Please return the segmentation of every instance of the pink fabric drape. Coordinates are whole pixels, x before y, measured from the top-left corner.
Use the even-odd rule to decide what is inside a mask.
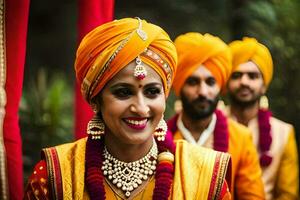
[[[7,102],[5,108],[5,113],[3,129],[4,141],[6,152],[7,160],[8,183],[10,199],[13,200],[18,200],[23,198],[23,178],[22,145],[19,124],[19,119],[18,112],[20,100],[22,93],[23,76],[25,59],[27,30],[28,22],[29,0],[10,0],[8,1],[4,1],[5,13],[5,36],[6,44],[5,42],[6,54],[6,78],[5,89],[7,97]]]
[[[78,11],[79,9],[78,16],[78,43],[80,43],[81,39],[90,31],[94,28],[113,19],[114,4],[114,0],[78,0]],[[93,117],[93,113],[89,105],[85,101],[82,96],[80,92],[80,87],[76,82],[75,91],[75,140],[86,136],[86,128],[88,121]]]

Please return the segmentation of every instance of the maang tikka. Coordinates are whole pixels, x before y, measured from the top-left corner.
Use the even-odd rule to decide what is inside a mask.
[[[146,69],[142,63],[142,62],[139,56],[134,60],[136,61],[136,65],[134,71],[134,76],[140,80],[144,79],[147,75],[147,73]]]

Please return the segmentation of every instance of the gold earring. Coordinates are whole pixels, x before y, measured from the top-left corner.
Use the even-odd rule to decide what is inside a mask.
[[[165,139],[166,134],[167,132],[167,128],[168,128],[166,123],[164,119],[163,120],[163,116],[155,130],[154,135],[156,138],[157,136],[157,140],[160,141],[164,141]]]
[[[87,130],[87,134],[92,137],[92,139],[98,140],[96,139],[101,139],[101,136],[104,135],[105,127],[105,125],[102,119],[96,114],[88,123]]]
[[[182,110],[182,101],[178,99],[177,99],[174,104],[174,110],[176,113],[180,113]]]
[[[266,97],[265,95],[261,97],[259,101],[259,107],[263,109],[268,109],[269,108],[269,104],[267,96]]]

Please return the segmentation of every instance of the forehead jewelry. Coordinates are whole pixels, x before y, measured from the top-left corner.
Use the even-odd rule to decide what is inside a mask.
[[[147,72],[146,69],[142,63],[142,62],[139,56],[134,60],[136,61],[136,65],[134,71],[134,75],[137,79],[141,80],[145,78],[147,76]]]

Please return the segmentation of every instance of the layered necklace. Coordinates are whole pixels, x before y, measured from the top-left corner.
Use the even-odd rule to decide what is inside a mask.
[[[151,173],[155,175],[155,185],[152,200],[166,200],[169,198],[174,174],[174,163],[169,161],[168,156],[165,155],[173,154],[174,156],[176,147],[171,137],[171,132],[166,137],[165,141],[161,141],[155,140],[155,144],[147,155],[149,155],[146,160],[141,159],[142,163],[149,163],[141,168],[141,163],[133,162],[136,166],[134,170],[132,163],[129,168],[129,163],[126,163],[127,167],[124,168],[125,164],[121,167],[122,161],[114,161],[120,165],[117,169],[113,164],[114,160],[112,156],[109,156],[109,152],[105,150],[104,137],[98,140],[94,140],[89,136],[86,144],[85,183],[91,200],[104,200],[106,197],[105,186],[104,188],[105,177],[112,181],[112,183],[130,196],[131,192],[130,184],[135,190],[135,184],[139,184],[139,180],[143,181],[149,177]],[[120,173],[114,179],[114,172],[111,173],[111,180],[108,176],[109,170],[115,170]],[[135,173],[135,178],[133,179],[128,178],[130,173]],[[139,172],[137,174],[137,168],[139,168]],[[107,175],[104,175],[105,171],[107,171]],[[121,178],[121,187],[119,182]],[[127,183],[125,180],[127,176]],[[156,155],[157,159],[154,159]],[[108,157],[111,157],[109,161]],[[103,168],[102,166],[107,166]],[[148,172],[148,175],[145,174]],[[125,186],[123,190],[123,186]]]
[[[130,196],[132,191],[142,184],[142,182],[147,180],[149,177],[155,173],[158,153],[157,145],[155,141],[154,141],[151,149],[146,156],[136,161],[127,163],[119,160],[113,156],[109,152],[105,146],[103,154],[104,158],[102,165],[102,171],[104,176],[112,183],[118,188],[120,188],[124,193],[126,197]]]

